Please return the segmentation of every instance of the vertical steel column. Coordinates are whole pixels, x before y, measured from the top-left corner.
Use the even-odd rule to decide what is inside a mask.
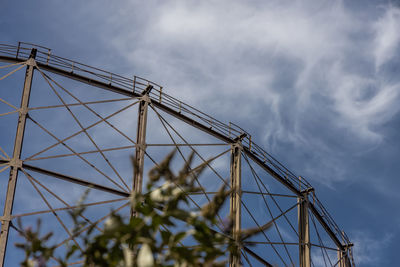
[[[337,266],[340,267],[346,267],[345,262],[345,251],[343,251],[339,249],[337,252],[338,263]]]
[[[345,246],[345,250],[338,249],[337,255],[338,259],[338,263],[337,266],[340,267],[349,267],[351,266],[350,261],[348,255],[348,250],[349,250],[348,246]]]
[[[308,196],[309,190],[307,190],[302,192],[302,197],[298,197],[298,221],[299,243],[299,255],[300,267],[311,267],[311,254],[310,250],[311,250],[310,238],[309,227],[308,201]]]
[[[133,192],[140,193],[142,190],[143,175],[144,163],[144,159],[146,147],[146,133],[147,119],[148,105],[150,101],[149,94],[153,86],[149,85],[142,93],[142,98],[139,105],[138,115],[137,136],[136,143],[135,160],[135,164],[137,169],[134,174],[133,187]]]
[[[27,62],[27,66],[19,113],[19,117],[18,121],[13,153],[13,156],[9,163],[10,167],[10,172],[3,215],[1,223],[0,242],[0,266],[3,267],[4,263],[9,231],[11,221],[11,217],[14,201],[15,192],[19,169],[22,165],[21,154],[25,129],[28,107],[35,64],[36,49],[32,49],[30,57]]]
[[[232,145],[231,157],[230,179],[232,190],[230,201],[230,217],[233,221],[232,230],[232,236],[235,241],[241,246],[240,242],[241,220],[241,160],[241,145],[240,141]],[[232,252],[230,256],[229,267],[237,267],[241,266],[241,248],[239,247],[236,256]]]

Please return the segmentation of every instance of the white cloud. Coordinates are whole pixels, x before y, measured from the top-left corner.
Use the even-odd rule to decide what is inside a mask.
[[[344,73],[340,65],[336,64],[332,69],[330,73],[330,83],[332,87],[330,92],[330,96],[334,102],[334,109],[340,114],[339,118],[343,121],[337,122],[340,127],[351,129],[354,135],[373,143],[380,142],[382,138],[381,134],[373,129],[373,126],[382,124],[386,122],[399,111],[398,101],[400,98],[399,92],[400,84],[388,84],[384,81],[379,81],[379,78],[361,76],[350,73]]]
[[[374,265],[382,262],[382,255],[384,251],[390,244],[393,238],[393,234],[383,234],[379,237],[372,237],[370,234],[362,232],[357,232],[352,235],[352,241],[354,244],[353,251],[353,255],[357,265],[364,265],[362,264]]]
[[[400,9],[390,6],[386,11],[383,17],[374,23],[373,28],[375,33],[374,46],[374,53],[376,64],[375,64],[377,69],[392,58],[396,53],[400,43],[400,30],[399,32],[400,24]]]

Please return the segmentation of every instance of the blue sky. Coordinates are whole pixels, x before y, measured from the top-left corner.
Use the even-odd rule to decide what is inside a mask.
[[[397,1],[200,1],[118,1],[6,1],[2,3],[0,11],[0,42],[15,45],[20,41],[36,43],[53,49],[55,54],[130,77],[135,74],[164,85],[168,93],[223,121],[232,121],[251,132],[255,141],[296,173],[308,178],[338,223],[355,243],[355,259],[358,266],[396,266],[400,237],[399,182],[400,132],[400,75],[400,7]]]

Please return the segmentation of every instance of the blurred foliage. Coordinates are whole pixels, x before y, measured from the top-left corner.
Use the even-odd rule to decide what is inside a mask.
[[[217,221],[217,215],[226,200],[232,192],[223,185],[212,200],[201,208],[190,208],[187,192],[200,192],[200,188],[196,186],[195,180],[202,172],[209,161],[194,169],[190,168],[194,155],[190,155],[185,164],[178,174],[173,173],[170,166],[175,153],[172,152],[159,164],[149,171],[146,193],[132,193],[130,197],[131,211],[131,216],[123,216],[115,212],[105,221],[101,232],[95,230],[101,226],[97,224],[90,224],[82,218],[85,208],[81,207],[69,212],[75,226],[70,231],[76,241],[68,245],[63,256],[54,256],[55,246],[46,245],[53,234],[40,235],[40,220],[35,231],[29,228],[19,232],[26,242],[15,245],[25,251],[25,259],[21,262],[21,266],[36,267],[45,267],[50,259],[57,261],[60,266],[67,266],[67,262],[78,259],[82,260],[82,265],[90,267],[97,266],[125,267],[136,266],[142,267],[157,266],[225,266],[228,253],[237,254],[242,240],[233,240],[231,236],[232,218],[226,218],[222,223]],[[241,233],[242,239],[247,238],[269,228],[269,224],[260,228],[243,230]],[[85,195],[78,203],[83,203],[88,191]],[[24,228],[19,221],[19,230]],[[134,165],[134,172],[139,169]],[[81,233],[84,228],[89,229]]]

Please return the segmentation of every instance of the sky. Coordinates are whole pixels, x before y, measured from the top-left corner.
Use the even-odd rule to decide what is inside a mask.
[[[319,193],[319,197],[339,224],[355,244],[355,258],[357,266],[396,266],[400,240],[399,178],[400,138],[400,31],[400,1],[318,1],[314,0],[294,1],[124,1],[13,1],[4,0],[0,9],[0,43],[16,45],[20,40],[52,48],[55,54],[130,77],[134,75],[144,77],[163,85],[167,93],[225,122],[232,121],[251,133],[254,140],[291,170],[307,178]]]

